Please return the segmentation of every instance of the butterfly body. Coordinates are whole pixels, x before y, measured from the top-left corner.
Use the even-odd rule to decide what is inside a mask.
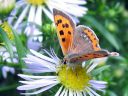
[[[77,26],[76,26],[71,17],[67,14],[59,10],[55,9],[53,9],[54,18],[55,24],[57,28],[57,33],[58,37],[61,47],[62,51],[65,56],[63,60],[63,62],[70,65],[74,63],[75,64],[88,60],[96,58],[98,58],[110,56],[116,56],[119,54],[115,52],[110,52],[106,50],[100,48],[99,44],[99,40],[93,30],[86,26],[81,25]]]

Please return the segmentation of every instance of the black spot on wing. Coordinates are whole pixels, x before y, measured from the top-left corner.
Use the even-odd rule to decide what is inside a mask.
[[[65,26],[67,28],[70,26],[66,23]]]
[[[65,42],[65,38],[62,38],[62,42]]]
[[[63,30],[58,31],[60,32],[60,35],[64,35],[64,34]]]
[[[65,24],[62,24],[62,27],[65,28]]]
[[[59,19],[57,21],[58,25],[60,23],[62,23],[62,21],[63,20]]]
[[[71,35],[71,32],[69,31],[68,30],[68,34]]]

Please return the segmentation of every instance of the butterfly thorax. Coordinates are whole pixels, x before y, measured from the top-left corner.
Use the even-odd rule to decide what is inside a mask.
[[[66,55],[62,61],[63,64],[67,64],[70,68],[70,66],[73,67],[71,66],[76,66],[81,64],[81,61],[77,60],[77,58],[78,54],[68,54],[70,55]]]

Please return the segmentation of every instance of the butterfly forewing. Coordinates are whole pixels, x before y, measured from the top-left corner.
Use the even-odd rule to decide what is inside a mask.
[[[57,33],[58,37],[62,50],[63,54],[66,55],[68,54],[69,48],[72,44],[73,40],[73,36],[75,28],[75,25],[71,18],[66,14],[56,9],[53,9],[54,18],[55,24],[57,28]]]

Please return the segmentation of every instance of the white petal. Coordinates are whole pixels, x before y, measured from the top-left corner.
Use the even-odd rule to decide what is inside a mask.
[[[87,73],[90,73],[98,64],[97,63],[93,63],[87,70]]]
[[[30,73],[42,73],[51,72],[55,72],[51,70],[47,70],[35,69],[21,69],[25,72]]]
[[[92,83],[103,84],[107,84],[107,82],[103,81],[91,80],[89,81]]]
[[[14,9],[16,9],[25,5],[27,3],[22,0],[20,0],[16,2],[16,8]]]
[[[46,84],[50,85],[48,84],[58,83],[59,81],[58,82],[56,78],[54,79],[49,80],[51,79],[39,79],[35,80],[23,81],[18,81],[24,84],[31,84],[29,85],[33,84],[32,85],[38,84],[36,85],[41,84],[43,84],[43,86]]]
[[[85,89],[86,91],[89,95],[90,96],[95,96],[89,91],[91,90]]]
[[[63,86],[61,86],[55,95],[55,96],[59,96],[61,93]]]
[[[83,92],[83,96],[86,96],[86,92]]]
[[[66,89],[64,96],[68,96],[68,89]]]
[[[48,70],[46,71],[47,73],[48,71],[51,72],[51,71],[54,72],[53,70],[49,69],[47,66],[45,66],[43,64],[40,64],[38,62],[32,62],[27,60],[27,58],[23,60],[25,60],[25,62],[27,63],[26,65],[27,65],[27,66],[29,69],[34,70],[35,69],[35,70]],[[30,59],[29,59],[30,60]],[[38,64],[37,63],[38,63]],[[47,64],[47,63],[46,63]],[[45,72],[45,71],[44,72]]]
[[[62,1],[66,3],[77,4],[86,4],[86,0],[75,0],[71,1],[67,0]]]
[[[75,91],[73,91],[73,96],[77,96],[77,92]]]
[[[43,6],[43,10],[46,15],[53,21],[54,21],[52,13],[49,11],[44,7]]]
[[[64,88],[62,92],[59,96],[64,96],[65,92],[66,92],[66,88]]]
[[[36,26],[32,25],[31,25],[28,23],[26,27],[24,32],[27,36],[31,36],[32,35],[34,31],[32,30],[36,29],[34,27]]]
[[[55,67],[54,64],[52,64],[51,63],[44,60],[41,60],[41,62],[34,61],[35,59],[32,61],[29,59],[28,58],[24,58],[24,60],[27,65],[29,69],[34,70],[35,69],[35,70],[38,70],[38,69],[41,70],[42,69],[43,70],[44,69],[44,70],[47,70],[46,72],[48,72],[48,71],[51,72],[52,71],[52,72],[55,72],[54,68],[53,67]],[[53,68],[53,69],[52,68]],[[44,72],[45,72],[45,71]]]
[[[82,94],[82,92],[80,92],[76,91],[76,95],[77,94],[76,96],[84,96]]]
[[[7,78],[7,72],[9,71],[9,67],[5,66],[3,67],[2,68],[2,74],[4,78]]]
[[[59,65],[59,62],[60,60],[55,53],[53,49],[50,48],[50,51],[52,52],[48,52],[48,51],[44,49],[45,53],[47,53],[47,55],[48,55],[53,59],[56,61],[56,65]]]
[[[49,82],[48,80],[47,82],[42,81],[43,83],[40,82],[35,84],[30,84],[30,85],[22,85],[22,86],[20,86],[17,88],[18,90],[32,90],[32,89],[41,88],[42,87],[50,86],[50,85],[57,85],[58,84],[58,82]],[[21,83],[24,83],[22,80]],[[48,83],[47,83],[48,82]]]
[[[31,55],[27,55],[27,56],[29,59],[28,60],[32,62],[37,63],[39,65],[41,65],[50,69],[54,71],[56,71],[56,68],[55,67],[57,66],[53,65],[55,64],[49,61],[44,60],[46,59],[41,59],[37,57]],[[27,59],[27,58],[26,57],[26,59]]]
[[[19,17],[17,21],[14,26],[14,27],[16,30],[19,25],[23,20],[26,15],[29,8],[29,5],[27,5]]]
[[[104,91],[102,89],[106,88],[106,86],[107,82],[102,81],[90,80],[91,82],[90,83],[91,87],[97,90],[102,91]]]
[[[30,93],[23,93],[21,94],[27,95],[31,95],[38,94],[47,90],[51,88],[57,84],[52,84],[54,85],[50,85],[46,87],[40,89],[40,90]]]
[[[37,56],[43,59],[51,62],[55,63],[57,62],[52,59],[41,54],[36,52],[36,51],[30,49],[31,53],[32,53]]]
[[[73,91],[71,90],[69,90],[69,96],[73,96]]]
[[[98,94],[90,88],[88,86],[87,88],[89,91],[90,89],[90,93],[91,92],[96,96],[101,96]]]
[[[56,76],[33,76],[21,74],[19,74],[17,75],[23,78],[24,77],[32,78],[35,79],[33,78],[38,79],[46,79],[44,78],[50,79],[54,78],[55,80]]]
[[[91,84],[92,86],[91,87],[97,90],[101,90],[107,87],[106,86],[106,85],[95,84]]]
[[[42,24],[42,6],[38,6],[37,9],[35,18],[34,22],[39,25],[41,26]]]
[[[58,2],[49,2],[49,6],[55,6],[53,7],[64,11],[72,15],[79,16],[83,16],[83,13],[84,15],[87,10],[87,8],[73,4],[68,3],[64,3],[60,1],[56,1]]]
[[[34,22],[35,15],[36,7],[35,6],[31,6],[30,9],[28,18],[28,22]]]
[[[13,74],[15,73],[15,69],[11,67],[10,67],[9,71]]]
[[[14,9],[14,11],[13,9],[10,15],[10,17],[8,17],[8,22],[11,26],[15,18],[17,18],[16,15],[18,11],[18,9]]]

